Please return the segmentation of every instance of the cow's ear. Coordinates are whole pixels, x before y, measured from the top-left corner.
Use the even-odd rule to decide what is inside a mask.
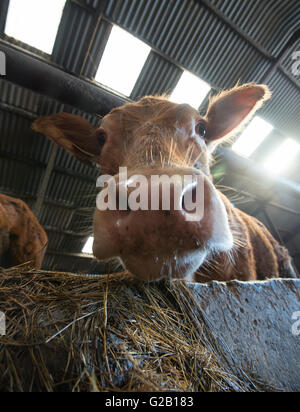
[[[89,121],[79,116],[66,113],[60,113],[52,115],[41,117],[34,122],[32,126],[34,130],[45,135],[64,148],[82,162],[90,165],[99,158],[101,150],[98,137],[98,130],[91,125]]]
[[[263,104],[267,100],[271,97],[271,93],[266,85],[246,84],[245,85],[236,87],[230,90],[221,92],[220,94],[212,98],[209,105],[205,118],[207,131],[206,134],[206,138],[208,142],[225,137],[237,132]]]

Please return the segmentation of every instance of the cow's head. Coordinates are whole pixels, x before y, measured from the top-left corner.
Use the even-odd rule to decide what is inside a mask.
[[[94,162],[100,165],[102,173],[114,177],[116,198],[116,210],[100,210],[96,208],[94,219],[94,255],[100,260],[118,256],[130,272],[145,280],[155,280],[163,277],[174,278],[189,278],[213,252],[228,252],[233,246],[233,238],[225,207],[211,180],[209,166],[211,152],[217,143],[237,132],[270,95],[268,88],[262,85],[249,84],[223,92],[211,100],[206,115],[202,118],[198,112],[186,104],[178,105],[160,97],[146,97],[136,103],[130,103],[115,109],[103,118],[100,129],[96,129],[86,120],[80,117],[64,113],[40,118],[34,124],[34,129],[49,137],[83,162]],[[124,194],[124,188],[137,201],[146,196],[148,210],[135,210],[127,202],[125,208],[118,207]],[[165,188],[159,180],[154,191],[152,176],[163,176],[170,177],[169,194],[170,205],[166,208],[162,201]],[[187,207],[188,199],[193,204],[200,199],[203,208],[200,212]],[[151,210],[152,202],[159,193],[158,210]],[[119,173],[120,167],[127,168],[127,177]],[[145,188],[141,188],[142,183],[137,176],[142,176]],[[185,175],[190,177],[187,184],[183,183]],[[134,193],[139,188],[139,196]]]

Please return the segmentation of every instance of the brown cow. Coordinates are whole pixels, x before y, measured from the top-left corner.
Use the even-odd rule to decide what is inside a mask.
[[[16,266],[23,263],[32,262],[34,267],[39,270],[42,264],[48,241],[47,235],[39,223],[37,219],[26,204],[22,200],[13,198],[0,193],[0,266],[7,267]]]
[[[146,97],[136,103],[130,103],[112,110],[102,121],[101,128],[95,129],[86,119],[65,113],[40,118],[34,124],[34,129],[48,136],[83,162],[94,162],[101,166],[102,173],[114,176],[117,183],[117,194],[121,193],[121,186],[128,185],[137,174],[142,175],[150,182],[152,176],[158,175],[202,177],[204,188],[204,216],[198,221],[188,221],[184,207],[179,210],[146,210],[110,210],[102,211],[97,208],[94,217],[94,255],[100,260],[115,257],[119,257],[127,269],[141,279],[156,280],[162,278],[183,279],[204,282],[211,280],[253,280],[285,275],[290,276],[294,275],[287,250],[280,246],[261,223],[233,207],[229,200],[216,190],[212,182],[209,166],[212,150],[224,139],[230,137],[244,126],[254,113],[272,95],[265,85],[247,84],[221,93],[212,99],[204,117],[188,105],[169,102],[165,97]],[[127,167],[127,180],[123,181],[119,173],[119,167]],[[198,185],[189,188],[192,199]],[[170,194],[173,201],[175,191],[174,186]],[[182,205],[186,194],[182,192]],[[151,193],[147,191],[150,202]]]

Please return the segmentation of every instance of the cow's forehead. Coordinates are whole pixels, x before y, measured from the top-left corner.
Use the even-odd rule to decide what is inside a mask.
[[[179,121],[184,122],[194,119],[201,119],[200,113],[188,104],[177,104],[165,99],[157,98],[152,98],[150,99],[143,99],[138,102],[133,102],[117,108],[112,109],[110,113],[104,117],[103,121],[106,123],[123,119],[123,120],[136,118],[137,123],[152,120],[155,122],[157,120],[161,122],[172,124]]]

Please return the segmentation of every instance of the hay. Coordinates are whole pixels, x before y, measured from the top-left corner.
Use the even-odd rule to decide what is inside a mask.
[[[224,354],[227,350],[212,335],[205,319],[189,288],[182,282],[166,282],[146,284],[132,279],[127,273],[91,278],[71,274],[29,270],[25,265],[11,270],[0,271],[0,308],[7,316],[7,335],[0,338],[0,391],[7,391],[202,391],[256,391],[264,389],[239,370],[232,371],[226,361]]]

